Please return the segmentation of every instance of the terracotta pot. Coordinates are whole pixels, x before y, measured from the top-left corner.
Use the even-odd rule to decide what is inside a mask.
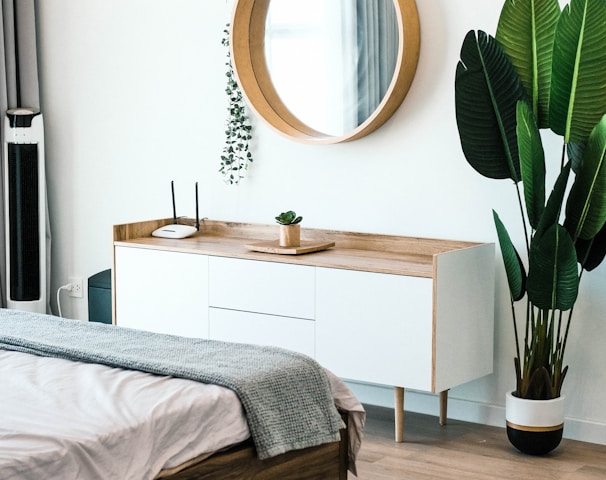
[[[529,400],[516,397],[509,392],[506,396],[506,420],[508,440],[521,452],[533,455],[543,455],[550,452],[558,446],[562,438],[564,422],[565,395],[549,400]]]
[[[300,246],[300,224],[293,224],[289,225],[280,225],[280,234],[279,245],[282,247],[295,247]]]

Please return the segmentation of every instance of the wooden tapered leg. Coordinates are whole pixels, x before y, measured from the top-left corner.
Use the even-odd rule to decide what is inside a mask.
[[[440,403],[440,410],[439,421],[440,425],[446,425],[447,423],[447,416],[448,394],[448,390],[446,390],[439,393]]]
[[[394,387],[395,401],[395,441],[399,443],[403,442],[404,424],[404,388],[400,387]]]

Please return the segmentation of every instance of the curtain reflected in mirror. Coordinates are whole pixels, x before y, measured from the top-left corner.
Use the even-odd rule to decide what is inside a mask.
[[[398,22],[393,0],[271,0],[265,24],[265,56],[272,83],[285,106],[302,122],[314,129],[327,135],[340,136],[355,129],[372,115],[383,100],[393,79],[398,58],[399,38]]]

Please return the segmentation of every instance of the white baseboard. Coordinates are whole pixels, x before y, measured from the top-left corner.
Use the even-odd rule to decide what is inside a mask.
[[[448,418],[463,421],[500,427],[505,429],[505,405],[496,405],[472,401],[449,396],[448,403]],[[586,442],[606,445],[606,424],[580,419],[565,417],[564,438]],[[362,403],[394,409],[394,396],[393,389],[389,387],[351,382],[346,383]],[[435,416],[439,416],[439,399],[438,395],[410,390],[406,390],[405,397],[405,410]]]

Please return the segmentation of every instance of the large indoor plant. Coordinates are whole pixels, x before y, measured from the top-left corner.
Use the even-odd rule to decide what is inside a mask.
[[[567,369],[563,360],[582,273],[594,269],[602,262],[606,249],[606,165],[606,0],[573,0],[561,10],[558,0],[506,0],[502,9],[495,38],[481,31],[470,31],[464,39],[455,79],[456,117],[462,149],[468,163],[479,173],[489,178],[513,180],[525,238],[518,245],[512,240],[501,218],[493,210],[493,215],[510,291],[516,350],[515,360],[516,386],[512,396],[522,399],[547,400],[560,398]],[[550,161],[546,161],[542,142],[556,140],[561,136],[562,152]],[[555,178],[551,192],[546,189],[546,178]],[[523,313],[518,321],[516,310]],[[520,300],[524,306],[515,308]]]

